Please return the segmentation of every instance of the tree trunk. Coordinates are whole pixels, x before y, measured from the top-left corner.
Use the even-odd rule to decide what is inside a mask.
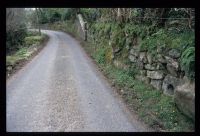
[[[41,31],[39,21],[39,13],[37,12],[39,12],[37,8],[36,9],[37,19],[37,23],[39,31],[39,35],[41,35]]]
[[[122,19],[121,8],[118,8],[117,13],[117,19],[121,24]]]

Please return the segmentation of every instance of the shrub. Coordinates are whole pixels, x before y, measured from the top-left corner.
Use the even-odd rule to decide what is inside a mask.
[[[187,76],[191,79],[194,79],[195,77],[195,47],[191,47],[187,48],[182,54],[181,59],[181,69],[185,71],[186,75]]]
[[[95,60],[100,64],[105,64],[105,59],[106,49],[105,48],[101,48],[99,49],[98,49],[95,56]]]
[[[25,38],[27,34],[27,30],[23,25],[19,27],[17,31],[12,31],[14,30],[8,31],[6,33],[6,51],[9,51],[17,49],[18,47],[24,43],[24,38]]]
[[[112,30],[111,41],[113,48],[120,48],[121,49],[125,44],[126,40],[123,29],[118,25],[120,24],[114,24],[111,29]]]
[[[105,57],[107,63],[111,63],[113,58],[112,48],[110,47],[109,46],[106,50]]]
[[[169,31],[168,31],[164,29],[160,29],[160,30],[150,36],[148,36],[142,40],[141,47],[141,49],[146,49],[151,53],[155,53],[156,49],[158,46],[163,47],[166,49],[162,51],[164,52],[169,49],[173,48],[180,49],[182,52],[185,48],[185,46],[194,46],[194,32],[190,31],[184,31],[180,33],[176,33]]]

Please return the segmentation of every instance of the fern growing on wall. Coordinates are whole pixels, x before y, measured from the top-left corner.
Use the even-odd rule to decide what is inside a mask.
[[[192,81],[195,77],[195,47],[191,47],[187,48],[182,54],[181,59],[181,69],[185,71],[187,77],[188,76]]]

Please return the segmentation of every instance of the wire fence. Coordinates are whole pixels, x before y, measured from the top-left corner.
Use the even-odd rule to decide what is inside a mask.
[[[193,21],[194,22],[195,21],[195,17],[187,18],[175,18],[169,17],[171,18],[164,17],[166,18],[162,17],[164,18],[156,17],[133,17],[129,18],[129,21],[136,21],[138,18],[138,22],[140,18],[140,21],[142,18],[144,22],[146,18],[147,19],[162,20],[179,20],[182,21],[180,20],[185,21]],[[99,19],[98,21],[96,20],[94,21],[88,22],[90,25],[91,22],[96,23],[108,23],[114,21],[114,20],[100,21]]]
[[[163,20],[161,19],[172,20],[188,20],[192,18],[166,18],[152,17],[134,17],[131,19],[138,19],[136,18],[141,19],[158,19]]]

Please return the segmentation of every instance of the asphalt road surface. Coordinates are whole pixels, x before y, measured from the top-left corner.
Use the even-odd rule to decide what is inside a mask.
[[[113,90],[94,64],[84,51],[78,41],[66,34],[62,32],[43,30],[44,33],[48,34],[50,38],[43,50],[19,71],[15,74],[7,81],[6,96],[6,128],[8,132],[66,132],[70,131],[93,132],[109,132],[118,131],[123,132],[148,131],[128,110],[125,105]]]

